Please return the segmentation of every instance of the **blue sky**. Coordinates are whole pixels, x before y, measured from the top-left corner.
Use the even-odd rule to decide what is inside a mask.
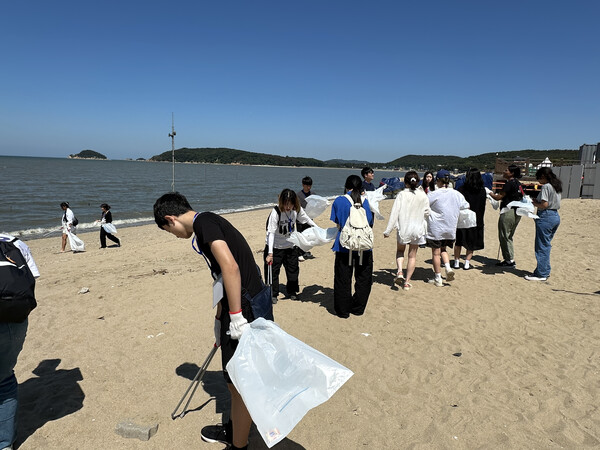
[[[170,149],[171,113],[175,113],[176,147],[226,147],[282,155],[314,157],[320,159],[342,158],[386,162],[407,154],[472,155],[487,152],[524,149],[570,149],[600,141],[599,1],[391,1],[151,1],[106,0],[102,2],[36,0],[3,2],[0,18],[0,155],[65,157],[85,149],[97,150],[112,159],[148,157]]]

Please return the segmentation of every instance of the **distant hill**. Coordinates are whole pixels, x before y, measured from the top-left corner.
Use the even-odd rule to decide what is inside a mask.
[[[454,169],[461,171],[465,171],[471,167],[475,167],[481,170],[494,170],[496,158],[501,158],[508,161],[512,161],[518,158],[543,161],[542,160],[547,157],[553,162],[557,163],[561,161],[573,161],[579,159],[579,155],[578,150],[556,150],[525,150],[494,152],[465,157],[438,155],[407,155],[389,162],[385,166],[392,167],[413,168],[419,170],[436,170],[437,168]]]
[[[106,156],[102,154],[92,150],[84,150],[76,154],[73,154],[69,155],[69,158],[76,159],[98,159],[107,160]]]
[[[517,158],[529,159],[540,162],[547,157],[555,163],[578,160],[578,150],[522,150],[484,153],[479,155],[464,157],[448,155],[406,155],[386,163],[370,162],[362,160],[355,160],[333,159],[323,161],[313,158],[293,157],[251,152],[227,148],[182,148],[175,150],[175,161],[181,162],[261,165],[284,166],[341,167],[354,168],[361,168],[365,166],[370,166],[374,168],[392,168],[415,169],[421,171],[443,168],[451,170],[456,169],[464,171],[471,167],[476,167],[482,170],[494,170],[496,157],[511,161]],[[172,161],[172,151],[166,151],[149,159],[149,161]]]
[[[311,166],[324,167],[324,162],[313,158],[309,158],[282,156],[251,152],[227,148],[182,148],[174,151],[175,161],[180,162],[210,163],[233,164],[262,165],[287,166]],[[167,151],[152,157],[151,156],[150,161],[172,161],[172,151]]]

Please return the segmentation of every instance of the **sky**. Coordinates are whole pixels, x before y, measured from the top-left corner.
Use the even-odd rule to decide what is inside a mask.
[[[99,2],[48,0],[3,1],[0,9],[0,155],[64,157],[85,149],[96,150],[111,159],[147,158],[171,149],[172,114],[176,129],[175,147],[223,147],[281,155],[309,157],[325,160],[336,158],[387,162],[408,154],[471,156],[482,153],[526,149],[578,149],[580,145],[600,143],[600,2],[596,0],[409,1],[302,1],[106,0]]]

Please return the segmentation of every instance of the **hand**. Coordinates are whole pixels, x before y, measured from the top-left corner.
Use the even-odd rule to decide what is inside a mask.
[[[270,265],[272,264],[273,260],[273,256],[274,255],[271,254],[267,255],[266,259],[265,259],[267,264]]]
[[[215,343],[215,347],[219,347],[221,343],[220,342],[221,322],[219,318],[215,317],[214,327]]]
[[[248,328],[248,324],[247,320],[243,317],[241,309],[240,311],[233,313],[229,312],[231,321],[229,329],[230,337],[237,340],[241,337],[244,331]]]

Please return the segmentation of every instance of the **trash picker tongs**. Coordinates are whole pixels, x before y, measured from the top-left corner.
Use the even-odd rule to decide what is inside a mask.
[[[183,418],[192,399],[206,371],[218,348],[215,344],[195,376],[171,415],[171,417],[174,421],[176,417]],[[178,416],[176,413],[179,408],[192,388],[194,387],[182,411]]]

